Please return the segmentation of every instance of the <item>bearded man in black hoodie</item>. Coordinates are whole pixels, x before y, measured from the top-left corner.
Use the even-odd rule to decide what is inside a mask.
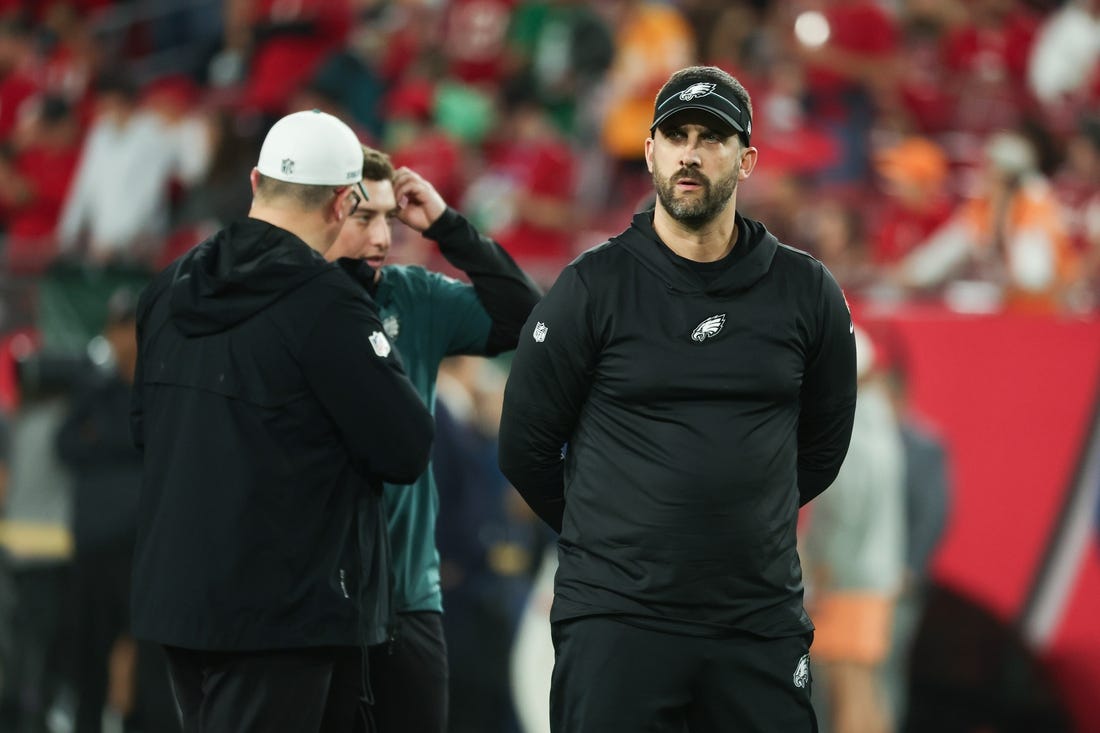
[[[786,733],[817,730],[810,698],[808,653],[813,627],[805,612],[795,530],[799,508],[831,484],[845,456],[852,430],[856,382],[852,323],[840,288],[819,261],[778,242],[763,226],[736,212],[736,186],[750,176],[759,153],[751,144],[751,103],[743,85],[716,67],[691,67],[675,73],[658,93],[645,155],[658,194],[655,209],[638,214],[629,229],[569,264],[523,328],[508,382],[500,431],[500,467],[539,516],[560,533],[551,623],[556,656],[551,695],[551,729],[559,733],[659,731]]]
[[[382,481],[409,485],[427,468],[432,432],[432,419],[405,374],[365,291],[324,255],[366,192],[361,188],[362,150],[353,132],[336,118],[314,110],[285,116],[270,129],[251,177],[254,199],[248,218],[227,227],[169,266],[143,293],[138,306],[138,356],[132,406],[132,433],[144,459],[132,600],[134,636],[164,644],[185,732],[350,731],[357,704],[353,698],[337,709],[328,704],[333,670],[359,641],[358,617],[382,627],[386,621],[385,526],[377,501]],[[358,608],[360,583],[376,588],[370,607]],[[379,539],[374,547],[360,546],[356,536]]]

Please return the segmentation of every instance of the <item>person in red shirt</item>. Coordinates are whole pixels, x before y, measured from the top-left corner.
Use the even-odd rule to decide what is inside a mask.
[[[0,160],[0,201],[4,205],[7,242],[6,259],[9,270],[18,273],[32,273],[44,270],[56,253],[56,243],[53,237],[64,201],[78,161],[80,152],[78,125],[72,110],[65,100],[56,96],[44,96],[37,101],[24,138],[26,144],[13,158]]]
[[[821,43],[810,35],[797,33],[799,18],[795,23],[796,37],[793,48],[806,64],[810,116],[831,131],[841,151],[839,162],[825,173],[825,179],[838,183],[854,183],[862,180],[869,171],[869,133],[877,111],[887,99],[892,101],[897,82],[898,47],[896,22],[873,0],[829,0],[822,9],[826,32]]]
[[[71,100],[81,100],[85,103],[77,116],[85,123],[90,120],[91,106],[88,96],[89,88],[97,66],[99,54],[94,36],[95,25],[87,16],[94,9],[85,7],[84,12],[77,3],[68,2],[45,3],[40,20],[41,35],[46,41],[40,46],[41,60],[40,76],[43,87],[51,93],[60,94]]]
[[[953,128],[983,136],[996,130],[1015,128],[1032,104],[1026,81],[1028,61],[1039,20],[1023,8],[1017,0],[976,0],[968,5],[971,19],[945,38],[943,51],[947,73],[945,80],[954,111]]]
[[[472,197],[495,209],[495,223],[490,223],[494,238],[537,280],[551,281],[574,255],[573,240],[578,224],[574,200],[577,164],[573,152],[532,94],[514,84],[505,94],[506,113],[501,135],[488,150],[489,174],[471,186]]]
[[[6,141],[14,130],[25,103],[41,89],[36,74],[38,60],[34,48],[33,27],[15,17],[0,21],[0,141]]]
[[[462,166],[463,152],[457,140],[433,122],[433,110],[436,88],[432,81],[419,75],[412,75],[395,87],[386,98],[387,132],[394,167],[407,167],[418,172],[433,184],[442,197],[449,201],[460,201],[464,187]]]
[[[282,114],[290,94],[309,79],[322,60],[345,43],[353,18],[350,0],[230,0],[226,5],[226,46],[242,54],[247,52],[249,70],[242,96],[242,106],[274,116]]]

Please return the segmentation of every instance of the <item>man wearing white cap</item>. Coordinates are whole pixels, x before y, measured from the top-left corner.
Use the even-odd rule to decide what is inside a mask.
[[[409,484],[426,468],[432,435],[432,419],[403,371],[369,296],[324,255],[365,193],[360,185],[363,152],[353,132],[335,117],[315,111],[285,116],[269,131],[251,178],[254,200],[247,219],[231,224],[172,264],[145,290],[138,305],[138,355],[132,410],[132,433],[145,458],[132,598],[134,636],[164,644],[185,733],[348,730],[355,712],[354,703],[339,710],[328,704],[331,675],[358,640],[358,584],[385,576],[384,524],[377,501],[382,481]],[[385,619],[386,587],[378,583],[374,607],[361,609],[370,618]],[[373,547],[357,546],[357,526],[378,528],[358,535],[379,540]]]

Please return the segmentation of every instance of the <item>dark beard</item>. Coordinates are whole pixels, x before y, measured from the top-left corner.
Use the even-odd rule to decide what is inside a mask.
[[[713,220],[729,201],[736,189],[739,165],[728,175],[713,184],[707,177],[696,171],[680,170],[675,175],[665,178],[654,164],[652,176],[659,201],[672,218],[691,229],[698,230]],[[703,195],[696,198],[675,198],[675,180],[688,178],[703,185]]]

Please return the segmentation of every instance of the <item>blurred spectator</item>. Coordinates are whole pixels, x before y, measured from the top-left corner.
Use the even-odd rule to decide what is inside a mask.
[[[882,183],[883,201],[874,218],[874,231],[871,242],[871,257],[876,264],[885,265],[896,263],[907,255],[945,222],[952,214],[953,202],[948,193],[948,161],[942,149],[928,138],[909,137],[881,151],[875,158],[875,166]]]
[[[912,287],[925,288],[941,284],[953,276],[965,275],[992,288],[989,295],[1017,309],[1050,311],[1060,307],[1074,270],[1074,256],[1070,248],[1060,207],[1054,197],[1049,181],[1038,171],[1034,147],[1019,134],[1003,132],[991,137],[984,148],[985,158],[978,192],[959,206],[948,221],[914,249],[900,264],[901,281]]]
[[[830,134],[822,131],[815,120],[807,117],[803,101],[808,93],[804,66],[791,59],[778,58],[769,64],[760,81],[761,88],[755,95],[754,107],[760,111],[755,121],[755,132],[762,141],[760,162],[754,170],[754,176],[763,177],[765,181],[784,176],[793,175],[812,180],[838,163],[842,151],[839,142]],[[762,190],[755,195],[768,195]]]
[[[26,120],[26,129],[20,135],[22,144],[11,159],[0,158],[0,201],[3,205],[7,245],[4,253],[8,270],[17,274],[41,273],[56,253],[55,236],[63,204],[76,168],[80,149],[78,122],[69,104],[61,97],[49,95],[37,98]]]
[[[244,110],[256,110],[270,117],[276,117],[287,111],[286,102],[290,95],[312,75],[323,58],[344,46],[352,21],[351,0],[228,0],[225,4],[224,49],[213,63],[222,67],[239,69],[244,75],[244,84],[239,103]]]
[[[93,34],[94,23],[91,14],[96,3],[80,3],[61,0],[44,4],[39,38],[42,57],[42,78],[45,89],[52,93],[61,95],[78,107],[78,116],[83,122],[84,116],[80,103],[85,99],[96,70],[101,64],[103,56],[101,47],[97,48]],[[97,4],[105,7],[111,0]]]
[[[443,44],[443,31],[440,19],[444,7],[436,3],[389,3],[384,0],[362,14],[355,45],[371,57],[382,78],[391,83],[398,83],[411,74],[426,73],[434,80],[446,75],[446,59],[441,51]]]
[[[860,291],[872,285],[876,274],[869,259],[862,212],[855,208],[835,199],[826,199],[814,205],[809,212],[807,225],[811,230],[806,238],[798,241],[808,241],[810,252],[825,264],[844,291]]]
[[[141,106],[136,86],[123,75],[107,75],[96,84],[96,119],[83,145],[81,159],[61,217],[58,233],[62,253],[71,253],[82,249],[89,262],[151,262],[157,255],[168,226],[170,184],[175,180],[187,187],[202,179],[209,164],[211,138],[208,124],[189,107],[185,81],[172,81],[152,86],[146,105]]]
[[[515,635],[511,658],[511,687],[514,704],[523,733],[550,733],[550,694],[555,655],[551,633],[550,614],[554,592],[554,579],[558,566],[557,547],[551,536],[544,551]]]
[[[765,19],[758,4],[746,2],[728,3],[721,0],[697,0],[679,3],[692,27],[697,43],[697,55],[701,62],[723,68],[741,79],[753,93],[754,99],[758,98],[758,92],[752,88],[751,80],[762,71],[760,47],[766,43],[761,36],[767,32]]]
[[[142,5],[149,12],[148,35],[155,54],[171,58],[170,65],[175,72],[195,76],[202,74],[210,60],[217,51],[224,36],[223,15],[220,11],[222,0],[143,0]]]
[[[534,565],[540,551],[541,527],[498,470],[496,444],[504,382],[503,376],[492,363],[471,357],[455,357],[444,362],[438,380],[437,427],[433,464],[439,485],[440,509],[437,531],[445,605],[444,626],[448,642],[452,701],[449,730],[453,733],[513,733],[518,729],[510,697],[509,671],[512,640],[531,585]]]
[[[457,140],[433,122],[435,85],[428,79],[414,76],[407,79],[391,92],[385,103],[389,119],[387,130],[387,147],[393,151],[391,157],[395,167],[408,167],[419,172],[428,180],[432,181],[440,195],[449,201],[460,201],[465,185],[462,161],[466,153]]]
[[[899,54],[906,62],[898,65],[898,92],[897,104],[886,112],[898,122],[895,126],[905,132],[926,135],[934,135],[947,131],[953,119],[954,106],[945,79],[947,75],[943,46],[943,39],[955,25],[966,19],[961,4],[939,0],[911,0],[906,3],[900,26]]]
[[[1020,123],[1029,104],[1026,75],[1028,59],[1037,25],[1036,17],[1017,0],[974,0],[965,4],[968,10],[968,20],[945,37],[943,48],[946,64],[945,83],[949,91],[949,103],[954,112],[951,124],[952,130],[984,136],[995,130],[1013,128]]]
[[[690,25],[675,6],[654,0],[611,0],[615,52],[606,81],[606,109],[601,132],[602,144],[613,165],[610,189],[612,204],[633,203],[651,190],[651,179],[645,167],[643,141],[648,137],[656,93],[673,72],[694,64],[696,43]]]
[[[824,173],[826,180],[843,184],[859,184],[869,173],[869,134],[878,109],[894,98],[899,60],[897,30],[894,19],[874,0],[826,0],[819,13],[803,12],[794,19],[792,49],[806,64],[810,119],[831,132],[840,150],[840,161]]]
[[[387,112],[382,100],[386,90],[384,81],[372,66],[354,54],[347,51],[339,51],[326,57],[320,64],[302,91],[320,95],[339,107],[340,114],[327,110],[343,119],[358,132],[361,127],[366,134],[360,134],[361,139],[376,141],[383,135],[384,117]],[[300,98],[291,105],[295,109],[309,109]]]
[[[592,95],[611,62],[615,51],[611,29],[589,4],[581,0],[526,0],[518,5],[512,16],[509,34],[511,65],[515,74],[531,85],[536,98],[564,134],[573,134],[579,130],[585,135],[593,133],[594,119],[580,124],[577,118],[579,106],[589,115],[594,115]]]
[[[905,547],[904,455],[892,406],[874,366],[874,349],[865,332],[857,328],[856,339],[859,391],[851,446],[835,483],[814,502],[804,540],[804,559],[808,579],[807,610],[816,626],[811,658],[817,669],[813,677],[822,686],[812,697],[822,730],[832,733],[888,733],[893,730],[881,669],[889,651],[895,601],[902,584]]]
[[[446,6],[443,24],[442,51],[446,59],[449,75],[461,82],[478,85],[494,85],[500,82],[505,71],[506,41],[509,21],[517,0],[451,0]]]
[[[143,731],[170,731],[177,727],[174,707],[163,704],[170,696],[163,657],[155,647],[141,649],[147,656],[139,671],[138,648],[128,633],[130,579],[137,524],[137,507],[143,462],[131,439],[129,421],[131,387],[137,355],[135,330],[136,294],[121,289],[112,296],[101,340],[97,342],[101,364],[92,368],[59,430],[56,441],[58,455],[74,476],[73,534],[74,538],[73,597],[75,612],[73,660],[77,698],[75,733],[100,733],[110,680],[111,706],[118,717],[131,717],[130,724]],[[150,705],[150,698],[161,700],[159,705]]]
[[[1081,272],[1073,294],[1074,305],[1080,308],[1095,308],[1100,302],[1100,116],[1090,116],[1080,120],[1078,128],[1069,138],[1062,166],[1054,178],[1055,191],[1065,210],[1065,217],[1073,248],[1083,258]]]
[[[288,96],[288,109],[297,110],[320,110],[346,121],[360,139],[371,140],[371,136],[354,118],[343,105],[345,97],[330,80],[311,79]],[[249,115],[240,115],[247,119]]]
[[[949,517],[952,491],[950,483],[946,445],[936,430],[914,412],[909,402],[909,388],[905,365],[896,357],[885,371],[885,381],[897,420],[904,454],[905,474],[905,569],[904,582],[896,604],[891,646],[885,669],[886,688],[897,729],[902,731],[908,705],[907,691],[910,653],[917,627],[923,612],[930,579],[930,566],[933,555],[942,541]]]
[[[553,279],[564,263],[573,257],[573,237],[579,224],[573,208],[577,162],[570,147],[527,88],[512,83],[505,94],[505,110],[499,134],[494,136],[487,152],[487,172],[469,186],[464,206],[514,258],[523,262],[526,270],[536,280],[544,283]]]
[[[1031,91],[1043,106],[1047,120],[1062,132],[1069,132],[1077,117],[1083,112],[1100,108],[1100,0],[1067,0],[1063,6],[1045,18],[1038,30],[1028,62],[1028,82]]]
[[[265,131],[223,108],[213,113],[211,128],[211,165],[201,182],[185,190],[178,211],[173,241],[179,236],[182,228],[186,240],[179,244],[184,248],[189,248],[203,240],[207,233],[212,233],[234,220],[246,216],[251,203],[251,190],[245,182],[257,159]],[[173,249],[171,240],[168,249]]]
[[[12,577],[15,593],[12,617],[13,647],[4,670],[4,685],[0,692],[0,731],[45,731],[48,711],[58,700],[69,673],[67,662],[72,641],[67,614],[71,559],[72,476],[55,455],[54,441],[68,408],[68,395],[74,376],[84,365],[76,360],[33,351],[28,340],[16,348],[22,356],[19,363],[21,403],[11,422],[10,481],[2,545],[12,558]]]
[[[745,188],[744,197],[746,201],[746,215],[759,220],[775,221],[774,227],[769,224],[770,230],[781,242],[798,241],[804,236],[806,231],[805,220],[806,202],[812,199],[815,190],[811,181],[793,172],[789,172],[781,175],[772,176],[765,191],[756,191],[757,186]]]
[[[22,113],[24,104],[40,90],[40,84],[37,77],[38,59],[35,48],[34,28],[20,19],[5,19],[0,22],[0,141],[8,140]]]

